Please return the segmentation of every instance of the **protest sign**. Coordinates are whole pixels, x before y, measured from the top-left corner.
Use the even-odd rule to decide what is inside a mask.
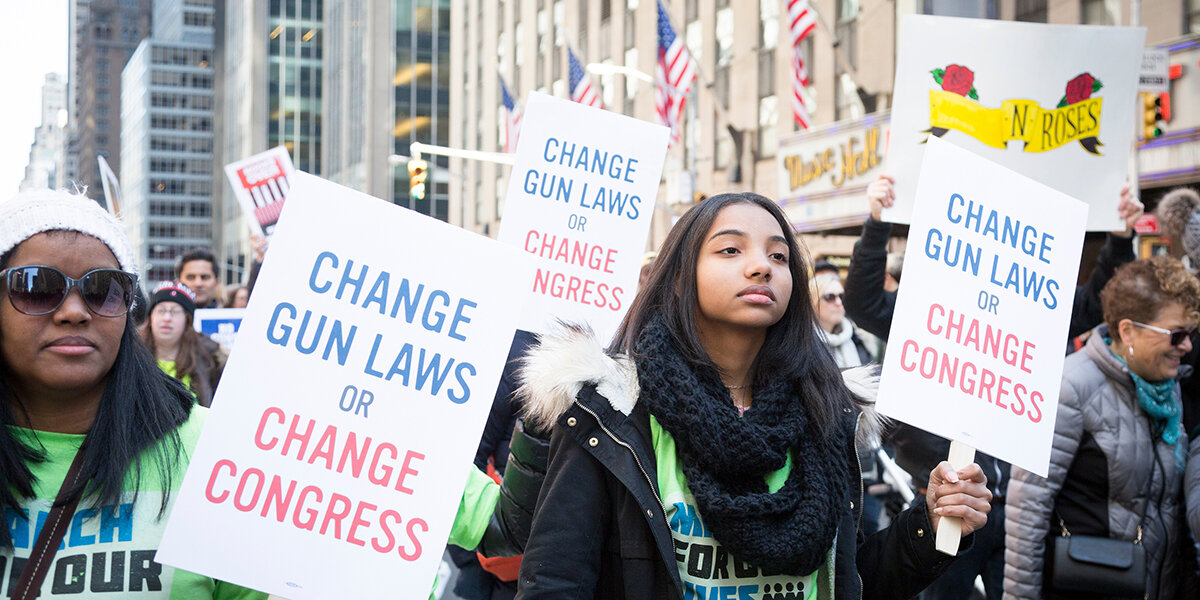
[[[1143,52],[1139,75],[1139,91],[1158,93],[1166,93],[1170,91],[1170,60],[1169,51],[1165,49],[1159,49],[1145,48]]]
[[[288,204],[264,264],[207,421],[174,506],[156,559],[160,562],[291,599],[423,597],[430,590],[508,351],[534,266],[519,250],[301,172],[295,174]]]
[[[538,257],[537,271],[519,328],[535,332],[543,332],[557,319],[589,324],[602,341],[611,337],[633,298],[655,206],[669,134],[668,128],[534,92],[527,102],[498,239]]]
[[[101,155],[97,155],[97,159],[101,182],[105,200],[105,205],[111,214],[115,215],[119,215],[120,205],[120,191],[118,178],[105,158]]]
[[[896,177],[896,204],[882,214],[886,221],[909,223],[926,139],[939,136],[983,157],[1083,201],[1090,206],[1087,230],[1119,230],[1125,228],[1117,213],[1120,187],[1125,183],[1133,137],[1144,28],[1053,25],[912,15],[902,18],[899,40],[890,148],[885,169]]]
[[[245,311],[243,308],[221,308],[217,309],[196,309],[193,318],[193,324],[196,331],[213,339],[227,350],[232,348]]]
[[[225,165],[225,171],[252,232],[261,235],[271,235],[278,220],[290,187],[295,169],[286,148],[281,146],[236,162]]]
[[[1043,476],[1047,474],[1068,329],[1088,207],[1081,202],[944,141],[930,139],[918,184],[901,287],[898,294],[879,391],[878,408],[884,414],[951,440],[955,440]]]

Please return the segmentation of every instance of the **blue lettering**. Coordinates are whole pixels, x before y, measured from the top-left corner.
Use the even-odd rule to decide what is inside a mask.
[[[320,285],[316,283],[319,270],[323,261],[328,260],[332,263],[331,267],[336,268],[338,264],[337,256],[331,252],[325,251],[317,256],[310,274],[309,283],[310,289],[317,293],[323,293],[328,291],[332,285],[332,282],[327,280],[324,284]]]
[[[280,314],[284,309],[290,313],[289,320],[294,320],[297,315],[296,309],[292,304],[285,302],[281,302],[276,307],[273,313],[268,327],[267,338],[269,342],[276,345],[285,346],[288,344],[292,328],[286,325],[278,324]]]
[[[960,206],[964,205],[964,200],[962,196],[956,193],[951,196],[947,209],[947,219],[952,223],[958,224],[962,219],[961,215],[956,217],[954,211],[956,203]]]
[[[451,401],[458,404],[464,404],[470,399],[470,388],[463,374],[464,371],[469,371],[470,376],[476,376],[476,368],[470,363],[460,362],[455,369],[455,376],[462,390],[461,396],[456,395],[454,390],[448,390],[448,396]]]
[[[470,323],[472,320],[464,315],[464,308],[468,307],[473,308],[477,308],[477,303],[464,298],[459,301],[456,311],[447,335],[451,338],[461,341],[466,341],[466,337],[456,331],[460,323],[465,324]]]

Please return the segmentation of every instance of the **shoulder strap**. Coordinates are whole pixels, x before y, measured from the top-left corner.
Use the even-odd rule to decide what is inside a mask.
[[[67,501],[65,495],[69,489],[73,488],[79,479],[85,447],[81,446],[70,467],[28,559],[11,595],[12,600],[33,600],[39,595],[42,584],[49,570],[50,566],[83,494],[79,494]]]

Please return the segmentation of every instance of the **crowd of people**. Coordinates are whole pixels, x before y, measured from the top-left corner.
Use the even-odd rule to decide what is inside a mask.
[[[948,441],[877,416],[872,403],[902,275],[903,257],[887,253],[892,228],[881,215],[894,200],[894,179],[883,176],[868,187],[869,215],[846,272],[810,257],[775,201],[752,193],[723,194],[704,199],[679,219],[658,251],[646,255],[637,294],[611,342],[573,325],[540,335],[517,331],[449,542],[460,571],[455,592],[468,600],[515,598],[897,598],[952,599],[1140,597],[1163,600],[1198,597],[1196,540],[1200,534],[1200,394],[1193,341],[1200,323],[1200,196],[1186,189],[1161,201],[1159,215],[1188,256],[1134,259],[1132,226],[1144,209],[1127,187],[1119,191],[1118,213],[1127,228],[1108,235],[1092,271],[1074,297],[1070,336],[1087,338],[1078,351],[1064,339],[1064,366],[1049,476],[1044,478],[984,454],[960,470],[945,462]],[[73,522],[129,517],[136,545],[125,581],[168,598],[265,598],[265,594],[153,563],[152,557],[224,367],[225,351],[192,327],[196,309],[245,306],[254,282],[225,291],[213,253],[200,248],[179,258],[174,280],[144,286],[122,224],[92,201],[63,192],[23,192],[0,209],[0,490],[8,526],[0,529],[0,559],[12,558],[6,589],[14,599],[97,582],[65,572],[52,558],[79,550],[59,543]],[[891,508],[870,492],[882,478],[879,460],[894,461],[912,476],[912,505]],[[954,557],[935,550],[934,541],[945,516],[962,519],[961,548]],[[255,238],[256,275],[267,241]],[[1099,580],[1078,566],[1104,569]],[[99,539],[88,553],[108,552]]]

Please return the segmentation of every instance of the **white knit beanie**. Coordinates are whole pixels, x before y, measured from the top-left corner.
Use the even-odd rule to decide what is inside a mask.
[[[121,222],[102,208],[98,203],[82,195],[75,195],[65,191],[43,190],[34,190],[19,193],[6,202],[0,203],[0,256],[6,254],[28,238],[40,233],[57,230],[75,231],[94,237],[107,245],[116,258],[121,269],[136,275],[138,270],[134,254]]]

